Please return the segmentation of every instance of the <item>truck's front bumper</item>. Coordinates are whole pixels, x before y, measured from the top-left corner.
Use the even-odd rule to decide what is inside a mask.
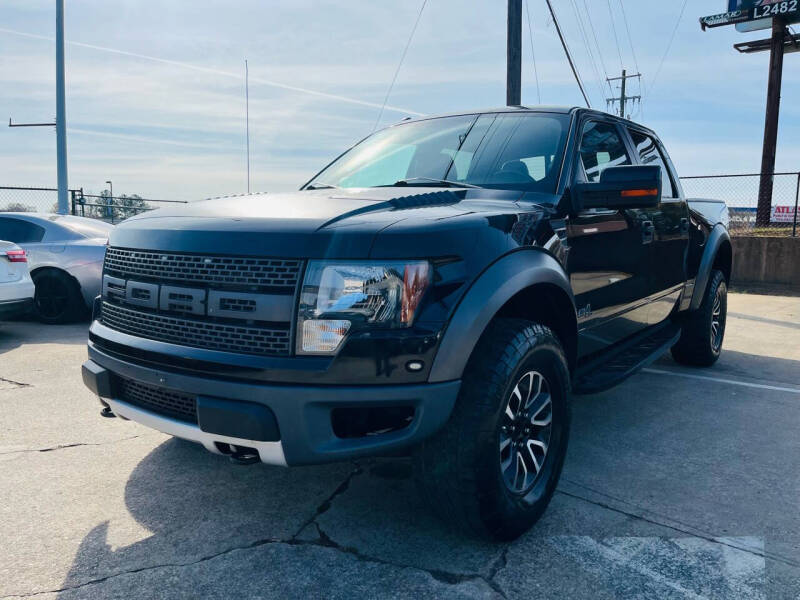
[[[450,416],[460,387],[460,381],[432,384],[341,386],[309,386],[294,384],[265,384],[225,380],[178,373],[143,366],[112,356],[90,343],[88,360],[83,367],[84,381],[115,414],[169,434],[200,443],[212,452],[225,454],[231,446],[256,449],[262,462],[280,465],[313,464],[387,453],[416,444],[440,429]],[[405,427],[384,433],[376,432],[358,437],[340,437],[335,434],[332,419],[333,410],[340,409],[390,408],[411,407],[414,415]],[[197,423],[172,418],[126,401],[118,393],[114,382],[122,379],[164,390],[172,390],[195,397],[198,411]]]

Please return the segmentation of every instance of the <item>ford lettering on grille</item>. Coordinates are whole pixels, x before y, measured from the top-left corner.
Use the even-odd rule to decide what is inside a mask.
[[[301,260],[168,254],[159,252],[108,248],[102,284],[103,306],[99,320],[107,327],[131,335],[170,343],[209,349],[263,355],[289,355],[291,346],[291,324],[302,264]]]

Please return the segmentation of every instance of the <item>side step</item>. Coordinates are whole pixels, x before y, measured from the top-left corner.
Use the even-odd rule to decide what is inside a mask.
[[[577,370],[572,391],[577,394],[586,394],[600,392],[617,385],[640,369],[652,363],[677,342],[680,336],[680,327],[670,322],[647,330],[608,354],[584,365]]]

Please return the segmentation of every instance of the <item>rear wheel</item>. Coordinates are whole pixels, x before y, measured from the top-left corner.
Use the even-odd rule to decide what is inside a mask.
[[[36,315],[42,322],[50,324],[69,323],[82,318],[86,313],[86,308],[78,286],[73,279],[63,272],[55,269],[44,269],[37,272],[32,276],[35,286],[34,304]]]
[[[673,358],[679,363],[692,366],[708,367],[714,364],[720,356],[725,333],[727,306],[727,288],[724,274],[718,270],[714,270],[711,274],[706,292],[703,301],[698,309],[691,312],[683,318],[681,325],[681,336],[678,342],[671,350]]]
[[[457,528],[482,537],[504,540],[514,539],[529,529],[543,514],[554,492],[563,465],[569,432],[568,370],[561,344],[549,328],[523,320],[499,319],[492,323],[476,348],[467,366],[456,406],[447,425],[436,436],[424,442],[415,455],[415,474],[422,492],[436,513]]]

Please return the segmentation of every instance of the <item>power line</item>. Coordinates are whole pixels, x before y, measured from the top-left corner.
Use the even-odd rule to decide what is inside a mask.
[[[592,21],[587,3],[587,0],[583,0],[584,9],[586,14],[589,15],[588,21],[597,50],[601,66],[606,80],[608,79],[608,71],[605,64],[602,53],[596,33],[593,22]],[[609,88],[611,91],[610,81],[609,83]]]
[[[621,49],[618,38],[613,11],[611,7],[610,0],[607,0],[607,4],[611,23],[615,41],[618,52],[620,63],[620,68],[623,69],[624,65],[622,56]]]
[[[624,0],[619,0],[620,7],[631,52],[636,70],[637,74],[641,72],[639,67],[634,45],[627,17],[624,6]],[[643,78],[638,77],[640,95],[645,95]],[[639,103],[639,109],[638,114],[642,114],[642,101],[640,96]]]
[[[619,2],[628,39],[633,59],[637,72],[639,71],[638,61],[636,55],[633,42],[629,25],[624,7],[624,3],[623,0],[619,0]]]
[[[541,94],[538,73],[535,55],[530,13],[528,4],[528,0],[525,0],[525,6],[528,25],[532,59],[537,92],[538,104],[541,104]]]
[[[547,5],[551,15],[563,48],[574,76],[586,103],[587,107],[591,108],[591,104],[585,91],[582,82],[572,58],[563,35],[559,24],[550,0],[546,0]]]
[[[603,78],[601,76],[595,60],[593,51],[590,43],[578,8],[575,0],[570,0],[579,28],[580,33],[589,56],[591,65],[597,79],[597,83],[600,93],[601,99],[604,95],[603,84]]]
[[[668,45],[653,79],[649,87],[647,94],[649,95],[653,90],[666,58],[670,50],[684,13],[689,0],[684,0],[682,7],[669,41]]]
[[[423,12],[427,2],[427,0],[423,0],[422,4],[409,37],[404,49],[399,63],[396,69],[382,105],[375,123],[373,129],[374,132],[377,128],[397,78],[419,23]]]

